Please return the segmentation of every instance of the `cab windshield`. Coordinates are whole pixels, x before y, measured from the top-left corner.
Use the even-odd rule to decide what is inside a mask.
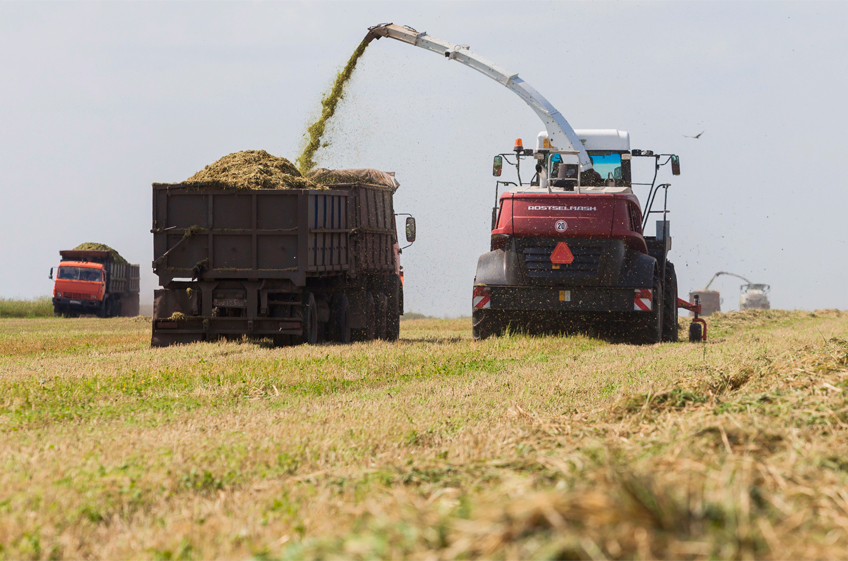
[[[85,267],[64,266],[58,268],[57,279],[68,280],[90,281],[97,282],[101,280],[101,270]]]
[[[593,169],[600,175],[602,180],[607,180],[609,179],[618,180],[622,179],[622,173],[621,154],[608,154],[606,155],[596,154],[590,156],[593,163]]]
[[[610,154],[590,154],[589,156],[592,161],[593,167],[592,171],[583,174],[583,184],[590,185],[601,185],[608,180],[614,180],[618,186],[623,179],[621,154],[615,153]],[[549,172],[549,177],[558,177],[559,169],[564,162],[562,156],[558,154],[553,154],[550,159]],[[572,173],[576,173],[576,171],[568,170]]]

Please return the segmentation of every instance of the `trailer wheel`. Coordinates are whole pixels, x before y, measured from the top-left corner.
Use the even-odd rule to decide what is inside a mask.
[[[314,295],[310,292],[304,292],[302,302],[302,312],[303,332],[299,341],[304,344],[315,345],[318,341],[318,310]]]
[[[381,293],[375,293],[374,297],[375,303],[375,325],[376,329],[375,338],[383,340],[387,339],[387,316],[388,300],[385,294]]]
[[[677,279],[673,263],[668,262],[666,265],[666,274],[663,299],[663,329],[662,340],[665,342],[678,342],[678,311],[677,304],[678,294]]]
[[[366,340],[372,340],[376,339],[377,335],[375,300],[373,293],[369,291],[366,294]]]
[[[392,341],[398,340],[400,328],[399,301],[400,282],[398,276],[393,275],[389,283],[389,293],[387,297],[387,340]]]
[[[349,307],[349,300],[346,294],[342,293],[338,293],[332,296],[330,307],[331,314],[329,324],[329,340],[337,342],[347,344],[351,343],[351,335]]]

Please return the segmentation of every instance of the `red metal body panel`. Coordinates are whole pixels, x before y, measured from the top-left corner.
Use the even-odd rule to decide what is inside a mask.
[[[501,197],[501,203],[497,226],[492,235],[507,235],[525,238],[556,238],[621,239],[630,248],[647,254],[647,247],[641,231],[642,216],[638,200],[633,194],[590,194],[504,193]]]

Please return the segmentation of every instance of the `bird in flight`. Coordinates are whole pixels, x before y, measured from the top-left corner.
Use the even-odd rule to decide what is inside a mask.
[[[705,131],[701,131],[703,132],[697,134],[697,135],[692,136],[684,135],[683,136],[687,138],[699,139],[701,136]]]

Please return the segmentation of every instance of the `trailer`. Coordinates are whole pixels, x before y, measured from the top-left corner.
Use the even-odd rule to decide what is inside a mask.
[[[396,340],[399,335],[399,317],[403,312],[403,279],[393,203],[394,188],[359,183],[333,185],[331,190],[273,189],[249,190],[224,189],[218,184],[158,184],[153,184],[154,271],[162,288],[155,291],[151,346],[163,346],[228,338],[271,338],[276,345],[333,341],[344,343],[374,339]],[[411,216],[406,219],[406,238],[411,244],[415,238],[415,221]]]
[[[61,261],[56,272],[52,301],[55,314],[67,317],[78,317],[79,315],[92,314],[103,318],[121,316],[131,317],[139,315],[139,265],[117,262],[111,251],[89,250],[60,250]],[[54,279],[52,267],[48,278]]]

